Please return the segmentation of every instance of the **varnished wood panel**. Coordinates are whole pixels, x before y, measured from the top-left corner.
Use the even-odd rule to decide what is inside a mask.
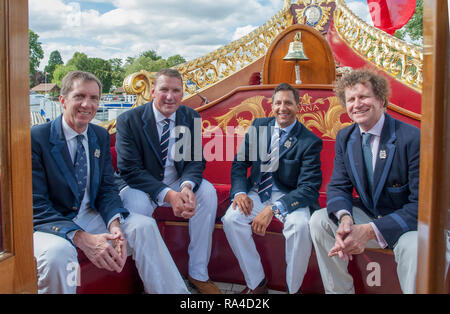
[[[2,103],[1,119],[2,137],[1,141],[2,149],[2,211],[7,212],[5,223],[8,227],[7,234],[6,253],[8,257],[0,262],[0,290],[15,293],[35,293],[37,284],[36,277],[36,267],[33,252],[32,194],[31,177],[30,115],[29,108],[29,82],[28,31],[28,0],[0,0],[2,8],[1,23],[4,36],[2,43],[1,90],[0,99]],[[12,287],[10,281],[5,278],[12,278]],[[3,277],[3,273],[8,275]]]
[[[446,91],[449,78],[449,58],[448,41],[449,33],[447,1],[433,0],[424,0],[424,58],[421,139],[419,209],[419,241],[418,246],[419,253],[417,277],[417,293],[445,293],[444,284],[446,242],[447,214],[449,206],[448,195],[450,190],[449,173],[450,152],[449,133],[450,113],[448,95]]]
[[[332,84],[335,79],[335,64],[331,49],[328,43],[320,33],[310,26],[296,24],[289,27],[277,36],[270,47],[266,55],[264,63],[263,80],[263,84],[278,84],[284,82],[295,84],[296,77],[295,70],[295,62],[283,60],[288,51],[290,43],[294,41],[294,38],[297,32],[301,32],[304,51],[309,60],[307,61],[300,61],[301,77],[302,84]]]

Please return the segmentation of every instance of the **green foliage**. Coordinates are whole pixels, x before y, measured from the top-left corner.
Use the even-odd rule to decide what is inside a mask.
[[[72,58],[67,62],[67,66],[71,66],[71,65],[75,66],[76,69],[82,71],[89,71],[90,69],[89,59],[87,55],[84,53],[79,52],[75,52]]]
[[[156,72],[163,68],[167,68],[175,66],[182,63],[187,62],[184,58],[178,54],[170,57],[166,60],[156,54],[154,50],[150,50],[143,53],[141,53],[139,57],[135,58],[128,58],[126,63],[124,67],[125,71],[125,76],[137,72],[141,70],[146,70],[150,72]]]
[[[52,83],[54,83],[58,85],[61,89],[61,83],[63,78],[68,72],[77,70],[77,68],[73,65],[57,65],[53,73]]]
[[[121,58],[115,58],[107,60],[99,58],[91,58],[82,52],[75,52],[71,59],[64,65],[60,52],[56,50],[50,54],[48,63],[44,70],[44,74],[48,71],[47,82],[56,83],[60,88],[62,79],[68,72],[78,70],[90,72],[97,76],[101,81],[103,85],[103,93],[108,93],[113,89],[122,86],[124,80],[127,75],[143,70],[151,72],[156,72],[163,68],[173,67],[187,61],[179,54],[171,56],[167,60],[158,55],[155,50],[150,50],[143,52],[137,56],[130,56],[126,58],[124,63]],[[35,73],[40,61],[43,57],[43,51],[41,45],[38,41],[39,36],[30,30],[30,68],[30,73]],[[35,57],[32,60],[32,52]],[[31,72],[32,68],[35,72]]]
[[[41,60],[42,60],[44,56],[44,52],[41,45],[41,42],[38,41],[39,37],[40,36],[30,29],[29,32],[29,66],[30,76],[34,75],[38,69]]]
[[[119,58],[116,58],[107,60],[110,63],[111,67],[111,74],[112,86],[110,87],[114,87],[117,88],[123,85],[123,81],[125,78],[125,70],[122,66],[122,60]]]
[[[180,64],[185,63],[186,61],[183,57],[178,54],[173,56],[172,56],[167,59],[167,62],[169,67],[173,67]]]
[[[168,67],[167,62],[166,60],[162,59],[154,60],[148,57],[143,56],[139,56],[132,64],[125,65],[125,76],[141,70],[146,70],[150,72],[156,72],[163,68],[164,68]]]
[[[146,51],[140,54],[140,56],[148,58],[155,61],[162,59],[162,57],[158,55],[157,54],[154,50],[148,50],[150,51]]]
[[[72,58],[67,62],[67,66],[73,66],[77,70],[89,72],[97,76],[102,83],[103,87],[103,91],[101,92],[108,93],[112,85],[112,68],[110,63],[106,60],[99,58],[90,58],[84,53],[79,52],[75,52]]]
[[[416,0],[416,9],[414,14],[408,23],[400,30],[396,31],[395,36],[403,40],[408,36],[414,41],[418,42],[422,42],[423,34],[423,0]]]
[[[60,54],[58,50],[56,50],[51,52],[47,66],[44,69],[44,76],[45,74],[45,73],[49,73],[47,76],[47,82],[51,82],[53,78],[53,73],[57,65],[63,65],[64,63]]]

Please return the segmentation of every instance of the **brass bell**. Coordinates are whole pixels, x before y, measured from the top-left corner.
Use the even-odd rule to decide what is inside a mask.
[[[297,33],[294,38],[294,41],[290,43],[289,48],[287,55],[283,58],[283,60],[288,61],[295,61],[295,67],[296,79],[295,84],[300,85],[302,82],[300,76],[300,67],[298,63],[300,61],[307,61],[309,60],[307,56],[305,54],[303,48],[303,44],[301,40],[301,32],[297,32]]]
[[[290,61],[304,61],[309,60],[307,56],[305,54],[303,48],[303,44],[301,40],[301,32],[298,32],[295,36],[294,41],[290,43],[289,48],[287,55],[283,58],[283,60]]]

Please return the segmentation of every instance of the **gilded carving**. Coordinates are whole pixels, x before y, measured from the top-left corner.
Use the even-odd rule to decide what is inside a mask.
[[[422,88],[423,76],[422,63],[423,65],[423,52],[421,48],[407,43],[369,25],[356,16],[348,9],[343,0],[337,1],[337,8],[334,13],[334,21],[336,30],[339,35],[350,47],[377,67],[412,88],[420,92]]]
[[[299,114],[297,116],[300,122],[305,125],[311,132],[313,127],[322,133],[322,137],[327,137],[333,139],[335,139],[339,130],[351,124],[350,122],[341,122],[341,115],[346,114],[346,110],[340,104],[336,96],[331,96],[326,99],[329,103],[329,107],[327,111],[320,110],[315,112]],[[321,104],[325,103],[325,99],[318,98],[315,102]],[[311,105],[310,101],[307,105]]]
[[[300,122],[304,124],[312,132],[312,128],[316,128],[324,137],[335,139],[339,130],[351,124],[350,122],[341,122],[341,115],[346,114],[346,110],[340,105],[337,97],[333,96],[326,98],[320,98],[314,99],[306,92],[301,99],[299,113],[296,115]],[[217,124],[213,126],[210,120],[203,120],[203,132],[213,132],[220,129],[225,133],[227,132],[227,126],[237,126],[235,132],[240,135],[244,135],[248,128],[255,118],[260,118],[273,115],[271,111],[267,116],[263,106],[263,102],[271,103],[271,99],[263,96],[254,96],[245,100],[238,105],[232,108],[225,114],[215,118]],[[328,101],[329,105],[328,110],[322,110],[318,107],[325,105]],[[250,113],[252,119],[246,119],[242,117],[244,113]],[[231,119],[236,119],[237,125],[230,123]]]
[[[123,86],[124,89],[127,94],[136,94],[136,102],[133,107],[142,105],[152,100],[151,92],[154,76],[153,78],[154,73],[151,73],[145,70],[141,70],[141,71],[127,76],[124,81]]]
[[[211,122],[208,120],[203,120],[203,132],[213,132],[220,128],[226,133],[228,124],[234,117],[237,121],[237,124],[240,128],[237,129],[237,133],[240,135],[246,134],[245,133],[252,122],[256,118],[261,118],[267,116],[263,107],[263,102],[265,98],[270,104],[271,99],[263,96],[254,96],[245,100],[240,104],[232,108],[225,114],[215,118],[217,125],[215,126],[211,126]],[[251,120],[246,119],[238,116],[244,112],[248,112],[252,115]]]
[[[308,5],[307,1],[303,1],[305,7],[301,9],[295,9],[297,21],[300,24],[305,24],[309,26],[313,27],[319,31],[322,31],[330,18],[331,11],[331,7],[324,6],[322,5],[330,1],[320,1],[317,4],[316,1],[311,1]]]
[[[272,42],[277,35],[292,24],[292,16],[290,12],[290,4],[286,1],[282,9],[270,20],[255,30],[245,36],[222,47],[204,56],[182,64],[176,67],[183,77],[184,83],[184,88],[187,98],[192,96],[204,89],[226,78],[249,65],[265,55]]]

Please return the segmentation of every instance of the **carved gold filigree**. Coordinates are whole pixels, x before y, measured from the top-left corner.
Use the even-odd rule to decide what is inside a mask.
[[[240,135],[244,134],[255,118],[261,118],[266,116],[266,114],[262,104],[265,98],[268,102],[272,101],[263,96],[254,96],[245,100],[238,105],[232,108],[225,114],[221,116],[215,118],[217,125],[212,127],[210,120],[203,120],[203,132],[213,132],[218,129],[222,129],[226,133],[230,121],[234,118],[238,121],[237,126],[236,133]],[[251,120],[245,119],[238,116],[244,112],[249,112],[252,116]]]
[[[359,54],[377,67],[413,89],[421,92],[423,80],[423,72],[422,68],[423,60],[423,51],[420,47],[409,44],[386,33],[367,24],[349,10],[343,0],[338,0],[336,9],[334,13],[334,21],[337,32],[342,39]]]
[[[184,83],[184,89],[186,94],[186,98],[191,97],[200,92],[204,89],[226,78],[254,62],[265,55],[275,37],[285,29],[292,24],[292,16],[290,12],[290,5],[289,1],[285,1],[283,8],[270,20],[255,30],[239,39],[228,44],[204,56],[177,66],[176,67],[183,77]]]
[[[107,121],[98,123],[98,125],[104,128],[108,131],[109,135],[110,133],[111,135],[116,133],[116,119],[115,119]]]
[[[315,4],[322,4],[333,3],[337,1],[335,0],[296,0],[295,3],[295,4],[302,5],[302,4],[306,6],[306,5]]]
[[[352,123],[346,122],[341,122],[341,115],[346,114],[346,110],[341,106],[337,97],[335,95],[330,97],[326,98],[330,104],[327,111],[321,111],[309,113],[305,113],[297,115],[299,121],[305,125],[311,132],[313,127],[322,133],[322,137],[327,137],[332,139],[336,139],[338,131]],[[324,99],[320,98],[315,101],[315,103],[324,103]]]
[[[318,98],[314,100],[309,94],[305,93],[301,99],[301,106],[307,106],[313,104],[317,104],[324,105],[328,100],[329,108],[325,111],[322,110],[314,112],[302,113],[297,114],[299,121],[305,125],[310,130],[315,127],[324,137],[335,139],[339,130],[351,124],[348,122],[341,122],[341,116],[347,112],[340,104],[337,97],[333,96],[326,98]],[[255,118],[267,117],[263,105],[264,100],[271,104],[271,99],[263,96],[254,96],[245,100],[238,105],[232,108],[225,114],[215,118],[217,125],[213,125],[209,120],[204,120],[202,127],[204,133],[214,132],[220,129],[227,134],[227,127],[232,119],[236,119],[237,125],[233,132],[243,136]],[[239,115],[247,112],[251,114],[251,119],[246,119]],[[268,116],[274,116],[271,111]]]
[[[306,24],[313,27],[319,31],[323,31],[325,25],[326,25],[330,18],[331,11],[331,7],[322,6],[330,1],[319,1],[321,2],[314,1],[310,1],[310,3],[306,3],[309,1],[304,1],[301,3],[306,4],[304,8],[295,10],[297,21],[300,24]],[[296,2],[300,5],[299,1]]]
[[[136,102],[133,107],[135,106],[139,106],[148,102],[152,99],[151,95],[151,91],[154,77],[154,72],[151,73],[145,70],[142,70],[138,72],[128,75],[125,79],[123,85],[124,90],[128,94],[136,94]]]

